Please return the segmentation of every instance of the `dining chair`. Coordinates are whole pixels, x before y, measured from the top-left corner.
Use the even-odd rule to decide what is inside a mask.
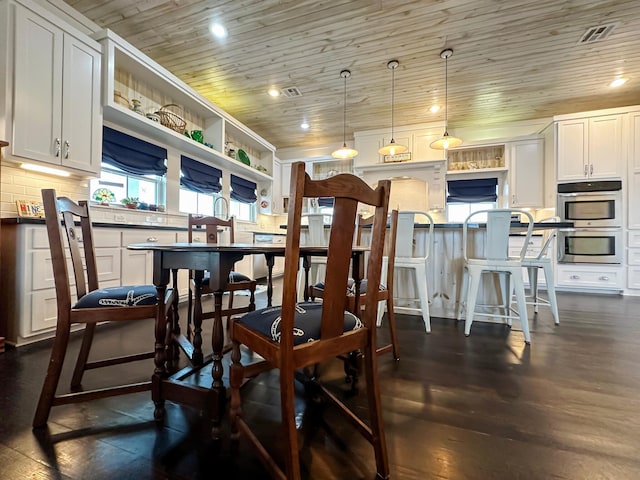
[[[399,211],[398,216],[398,228],[396,240],[395,271],[407,270],[413,274],[420,304],[420,308],[426,333],[431,333],[428,289],[427,280],[427,267],[430,253],[433,248],[434,230],[434,220],[427,212],[413,211]],[[429,225],[424,252],[416,252],[414,237],[417,224]]]
[[[229,276],[229,281],[225,292],[229,296],[227,308],[221,312],[221,317],[227,317],[228,323],[230,316],[242,314],[255,310],[255,301],[256,281],[238,272],[232,271]],[[204,216],[189,214],[188,221],[188,239],[189,243],[201,241],[200,233],[204,233],[207,243],[215,244],[219,243],[219,234],[224,230],[228,231],[229,243],[235,243],[235,220],[233,216],[226,220],[212,216]],[[190,271],[189,276],[188,308],[187,333],[188,338],[193,338],[193,298],[198,288],[194,279],[194,271]],[[234,293],[243,290],[249,291],[249,304],[244,307],[234,307]],[[214,293],[209,287],[210,278],[209,273],[205,272],[202,282],[200,295],[210,295]],[[209,312],[202,312],[201,319],[214,318],[215,308]],[[204,228],[204,231],[198,229]]]
[[[361,319],[345,309],[345,293],[347,288],[358,203],[374,206],[375,220],[372,229],[372,240],[366,271],[368,287],[372,291],[378,291],[380,281],[390,184],[388,180],[381,181],[375,191],[355,175],[341,174],[326,179],[314,181],[305,172],[303,161],[292,165],[290,208],[288,215],[285,268],[281,306],[257,310],[232,321],[230,332],[232,347],[230,374],[231,396],[230,411],[232,438],[237,439],[242,432],[255,447],[262,462],[273,478],[295,480],[300,478],[299,449],[296,424],[294,384],[296,371],[356,350],[363,351],[363,367],[366,379],[367,407],[357,409],[361,412],[368,412],[369,422],[365,423],[334,394],[322,385],[319,378],[307,378],[326,399],[336,405],[338,410],[373,446],[378,478],[389,478],[389,464],[382,415],[377,367],[375,318],[377,307],[377,296],[368,295]],[[246,371],[241,362],[241,344],[265,359],[263,365],[266,369],[279,368],[282,433],[284,448],[284,469],[271,455],[243,418],[240,390]],[[300,248],[302,206],[304,198],[321,196],[335,198],[327,255],[326,280],[323,302],[310,302],[298,303],[296,289]]]
[[[543,232],[542,246],[538,253],[531,254],[528,249],[522,261],[523,268],[527,269],[530,287],[530,294],[527,301],[527,305],[533,305],[535,315],[539,310],[539,304],[550,308],[553,316],[555,325],[559,325],[559,317],[555,287],[555,283],[552,258],[549,255],[549,251],[557,235],[557,229],[551,228],[546,228]],[[544,275],[548,299],[541,298],[538,291],[538,274],[541,268]],[[538,223],[555,223],[560,221],[559,216],[553,216],[539,221]]]
[[[52,262],[57,304],[57,314],[56,331],[47,371],[33,421],[33,428],[46,426],[52,406],[60,405],[149,390],[151,386],[150,381],[117,385],[99,389],[81,391],[84,371],[152,358],[154,352],[121,355],[103,360],[89,360],[92,344],[98,323],[140,321],[157,317],[157,289],[154,285],[124,286],[100,288],[88,201],[76,203],[65,197],[57,197],[54,189],[43,189],[42,193],[48,237]],[[85,324],[82,342],[71,380],[71,393],[57,394],[58,386],[73,324]],[[165,294],[166,311],[162,313],[170,323],[173,319],[174,289],[166,289]],[[151,326],[149,346],[153,346]]]
[[[504,319],[510,326],[513,319],[520,319],[525,342],[531,344],[523,278],[523,260],[531,238],[534,222],[530,213],[522,210],[508,209],[491,209],[473,212],[464,220],[462,241],[463,247],[464,267],[460,306],[458,320],[465,314],[465,335],[469,336],[474,317],[480,316]],[[500,303],[476,305],[482,277],[486,273],[503,274],[506,282],[500,283]],[[512,222],[512,216],[525,217],[528,221],[525,236],[525,240],[519,255],[515,257],[509,257],[509,233],[520,233],[522,229],[519,223],[517,225]],[[511,309],[511,299],[514,292],[517,300],[517,310]],[[486,231],[482,232],[480,222],[486,217]],[[476,235],[469,235],[470,228],[476,231]],[[476,311],[476,307],[480,307],[483,311]],[[469,245],[473,240],[473,248]]]

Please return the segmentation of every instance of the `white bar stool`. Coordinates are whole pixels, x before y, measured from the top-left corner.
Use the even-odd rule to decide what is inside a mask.
[[[539,305],[548,306],[551,310],[554,320],[555,325],[559,325],[559,316],[555,288],[555,284],[552,259],[548,254],[549,250],[557,235],[557,229],[544,229],[543,244],[540,251],[537,255],[525,255],[522,262],[523,267],[527,269],[530,283],[531,300],[526,303],[534,306],[534,313],[537,314]],[[540,297],[538,293],[538,273],[541,268],[544,274],[547,290],[548,300]],[[557,222],[561,219],[557,216],[541,220],[539,223],[553,223]]]
[[[426,332],[431,333],[426,267],[429,255],[432,248],[434,223],[432,217],[428,214],[424,212],[414,211],[400,211],[398,215],[398,227],[396,239],[395,270],[402,269],[408,269],[414,272],[417,291]],[[414,256],[414,230],[416,223],[416,217],[420,217],[425,219],[429,226],[424,256]]]
[[[525,341],[529,345],[531,341],[526,306],[526,301],[523,278],[523,261],[531,236],[533,228],[533,218],[528,212],[520,210],[504,209],[479,210],[468,216],[463,225],[463,254],[465,263],[464,268],[463,284],[461,293],[464,298],[457,318],[461,319],[463,309],[465,313],[465,335],[469,336],[474,316],[505,318],[510,326],[512,319],[516,318],[520,320]],[[502,293],[503,305],[476,305],[477,297],[483,273],[500,273],[506,275],[506,287]],[[518,257],[509,257],[508,253],[509,239],[509,234],[516,231],[511,221],[513,215],[525,216],[528,220],[528,225],[524,244]],[[470,257],[468,251],[468,228],[481,228],[473,224],[486,215],[486,232],[483,244],[479,251],[475,251],[476,257]],[[476,311],[476,307],[502,310],[502,313],[491,312],[489,313]],[[514,292],[519,306],[517,311],[511,308],[511,299]]]

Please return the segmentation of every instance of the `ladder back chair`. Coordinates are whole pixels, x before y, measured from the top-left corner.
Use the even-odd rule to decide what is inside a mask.
[[[508,209],[479,210],[469,215],[463,225],[463,247],[464,269],[461,295],[463,299],[458,317],[460,319],[464,310],[465,316],[465,335],[469,336],[471,327],[475,316],[493,317],[505,319],[510,327],[513,318],[521,320],[523,334],[526,343],[530,344],[530,337],[523,278],[523,262],[533,229],[533,219],[530,213],[522,210]],[[506,286],[501,285],[501,297],[502,303],[477,305],[477,300],[483,273],[505,274]],[[525,217],[528,221],[524,243],[518,257],[509,257],[509,233],[520,233],[521,227],[512,223],[512,216]],[[469,230],[482,231],[474,225],[486,216],[486,232],[482,242],[475,236],[470,240]],[[514,292],[517,300],[517,311],[511,308],[511,299]],[[473,239],[475,247],[471,249],[470,244]],[[476,311],[476,307],[481,307],[483,311]]]
[[[80,391],[84,371],[121,364],[153,357],[153,352],[120,355],[112,358],[101,360],[89,360],[90,353],[97,323],[104,322],[123,322],[155,319],[157,311],[157,291],[155,286],[151,285],[100,288],[88,201],[76,203],[65,197],[58,198],[54,189],[43,189],[42,196],[44,205],[46,227],[50,246],[57,303],[57,321],[51,356],[33,422],[34,429],[46,425],[52,406],[60,405],[124,394],[150,390],[150,381],[119,385],[93,390]],[[82,343],[72,376],[70,393],[60,395],[56,394],[69,341],[72,324],[85,324]],[[173,321],[173,311],[174,289],[166,289],[165,302],[167,309],[164,313],[168,321]],[[150,347],[152,343],[153,326],[150,326]]]
[[[227,317],[227,323],[231,316],[245,313],[255,310],[255,301],[256,281],[238,272],[232,271],[229,277],[229,282],[225,291],[229,293],[228,307],[221,312],[221,317]],[[204,234],[207,243],[219,244],[219,235],[224,228],[228,230],[230,243],[235,243],[235,220],[233,216],[226,220],[212,216],[202,216],[189,214],[188,239],[189,243],[202,241],[200,234]],[[194,304],[193,299],[194,295],[209,295],[214,293],[209,286],[210,275],[206,271],[200,285],[196,284],[194,272],[190,271],[190,281],[188,296],[188,321],[187,334],[188,338],[193,338],[195,333],[193,329]],[[249,305],[245,307],[233,307],[235,291],[249,290]],[[201,319],[215,318],[215,305],[213,311],[202,313]],[[196,228],[205,227],[201,231]]]
[[[294,378],[295,371],[359,349],[364,353],[363,358],[368,406],[369,420],[367,425],[334,395],[322,386],[317,378],[310,379],[325,398],[337,405],[338,409],[373,446],[378,477],[385,479],[389,477],[389,466],[382,414],[377,367],[375,318],[377,307],[377,296],[368,295],[361,320],[345,309],[345,293],[347,289],[358,202],[375,207],[375,220],[372,229],[372,242],[367,265],[367,283],[372,291],[378,291],[381,272],[390,184],[388,180],[381,181],[375,191],[357,176],[340,174],[327,179],[314,181],[305,173],[303,162],[295,162],[292,167],[290,208],[288,222],[282,306],[254,311],[232,321],[230,335],[233,344],[230,371],[231,397],[230,411],[232,435],[234,439],[242,432],[255,447],[262,462],[273,478],[293,480],[300,479],[299,449],[295,417]],[[266,368],[279,368],[282,427],[285,461],[282,469],[243,419],[240,390],[246,371],[241,363],[240,347],[241,343],[264,359]],[[328,250],[326,273],[326,286],[322,303],[305,302],[298,305],[296,288],[300,247],[302,204],[305,197],[333,197],[335,201]]]

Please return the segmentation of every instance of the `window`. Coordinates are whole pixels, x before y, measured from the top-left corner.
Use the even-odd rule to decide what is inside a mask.
[[[450,222],[458,223],[463,223],[470,214],[477,211],[482,210],[492,209],[496,208],[496,202],[486,203],[459,203],[447,204],[447,220]],[[474,221],[482,222],[486,222],[486,215],[479,215],[474,217]]]
[[[161,205],[165,205],[165,177],[154,175],[132,175],[114,167],[103,163],[101,173],[99,178],[90,180],[90,188],[93,200],[100,201],[99,195],[99,191],[106,189],[114,194],[113,198],[109,199],[109,203],[118,203],[123,199],[127,197],[135,197],[142,203]]]
[[[230,181],[231,190],[230,195],[230,214],[236,217],[237,219],[255,222],[257,215],[256,209],[257,193],[257,184],[238,176],[231,174]]]
[[[181,158],[181,169],[179,203],[179,208],[181,212],[205,215],[214,215],[214,206],[217,199],[220,198],[222,171],[217,168],[199,161],[190,158],[183,155]]]
[[[451,222],[463,222],[472,213],[477,211],[496,208],[498,178],[485,178],[483,179],[459,180],[447,181],[447,220]],[[482,219],[478,217],[479,222],[487,219]]]
[[[179,208],[181,212],[201,215],[212,216],[214,215],[213,205],[217,198],[222,198],[221,194],[204,194],[195,192],[181,187],[179,195]]]
[[[93,200],[112,203],[118,202],[127,197],[135,197],[142,203],[160,205],[164,205],[166,196],[166,161],[167,153],[165,149],[123,133],[105,126],[103,129],[102,166],[100,178],[90,180],[90,186]]]

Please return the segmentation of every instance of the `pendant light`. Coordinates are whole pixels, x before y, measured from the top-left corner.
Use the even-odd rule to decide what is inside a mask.
[[[448,58],[453,55],[453,49],[445,49],[440,54],[441,58],[445,59],[445,121],[444,125],[445,129],[443,136],[430,144],[430,148],[440,150],[447,150],[459,146],[463,143],[461,139],[449,135],[448,130]]]
[[[336,150],[332,153],[332,157],[340,159],[349,159],[354,158],[358,154],[357,150],[349,148],[346,143],[346,123],[347,101],[347,80],[351,75],[350,70],[346,69],[340,72],[340,77],[344,79],[344,103],[343,126],[343,145],[340,149]]]
[[[392,60],[387,63],[387,68],[392,70],[392,90],[391,113],[391,138],[390,142],[378,150],[378,153],[382,155],[392,155],[407,152],[408,147],[396,143],[394,137],[394,109],[395,77],[395,69],[399,66],[399,62],[396,60]]]

